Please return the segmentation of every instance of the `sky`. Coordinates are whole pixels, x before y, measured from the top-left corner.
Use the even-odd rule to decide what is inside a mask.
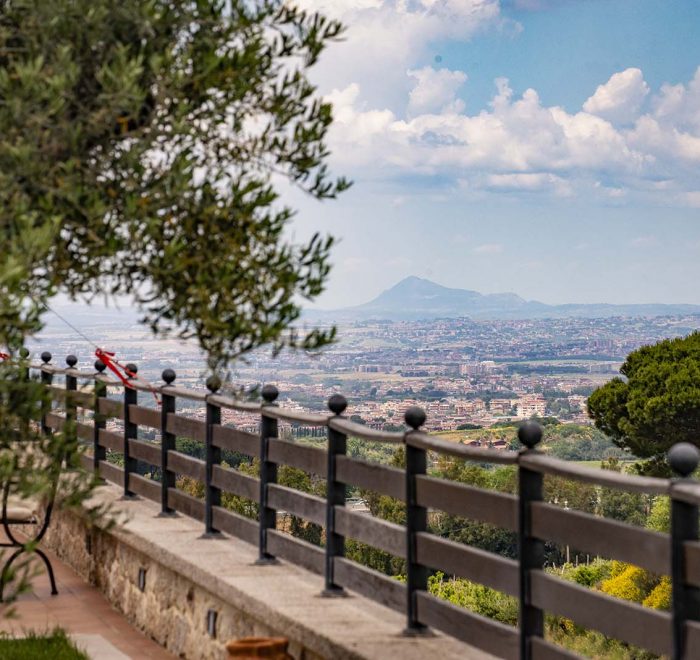
[[[528,299],[546,302],[700,303],[700,87],[700,3],[695,0],[300,0],[299,4],[341,19],[347,27],[343,41],[328,48],[310,76],[334,107],[335,123],[329,135],[332,171],[352,178],[355,186],[337,200],[320,203],[299,193],[288,196],[298,213],[291,231],[299,239],[316,230],[338,237],[328,288],[315,306],[336,308],[365,302],[408,275],[423,276],[444,285],[488,293],[512,291]]]

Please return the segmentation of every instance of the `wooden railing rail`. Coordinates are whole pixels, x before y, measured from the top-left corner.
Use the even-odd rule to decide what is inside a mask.
[[[546,456],[537,450],[543,430],[531,421],[519,427],[520,451],[500,451],[462,445],[421,432],[426,413],[414,406],[406,412],[406,433],[378,431],[343,417],[348,403],[341,395],[330,396],[328,414],[314,414],[277,406],[278,389],[267,384],[262,391],[262,404],[219,394],[221,383],[215,376],[207,380],[208,393],[175,386],[176,373],[166,368],[160,387],[133,378],[127,386],[104,375],[105,365],[96,361],[94,371],[76,369],[77,359],[68,355],[66,369],[50,365],[51,355],[44,352],[41,365],[33,365],[57,406],[42,405],[41,428],[46,434],[68,430],[92,450],[92,457],[83,456],[82,465],[121,487],[125,497],[143,497],[159,502],[162,516],[182,513],[201,521],[208,537],[230,534],[258,546],[259,564],[271,564],[280,557],[324,576],[323,596],[342,596],[351,589],[406,614],[405,635],[426,634],[431,626],[505,659],[572,658],[576,655],[544,639],[545,612],[571,618],[578,624],[675,660],[700,657],[700,544],[699,531],[700,483],[691,479],[700,459],[697,448],[684,442],[673,446],[667,457],[677,479],[656,479],[585,467]],[[574,584],[544,570],[544,542],[570,545],[592,554],[627,562],[671,578],[673,591],[671,612],[657,611]],[[542,494],[545,475],[671,499],[671,533],[666,534],[546,503]],[[520,606],[519,626],[509,626],[455,606],[428,592],[428,576],[434,570],[475,581],[518,598]],[[516,561],[437,536],[429,531],[428,518],[432,509],[501,527],[517,534],[520,557]],[[441,455],[479,463],[515,465],[519,474],[517,495],[487,490],[429,475],[430,456]],[[399,525],[346,508],[346,490],[351,485],[401,500],[406,506],[406,525]],[[406,579],[403,583],[345,557],[346,538],[352,538],[406,560]],[[405,468],[398,468],[347,456],[347,438],[405,446]],[[279,465],[289,466],[326,479],[325,499],[277,483]],[[298,444],[278,437],[278,421],[328,429],[327,449]],[[287,513],[324,528],[324,548],[296,538],[277,526],[278,511]],[[258,435],[222,423],[222,408],[253,414],[258,418]],[[258,478],[222,464],[224,450],[260,459]],[[222,507],[224,493],[243,497],[259,510],[257,521]],[[176,437],[187,437],[203,444],[203,460],[177,451]],[[200,402],[205,412],[203,421],[176,412],[178,399]],[[201,500],[177,488],[177,475],[183,475],[203,484],[204,496]],[[160,411],[139,403],[138,392],[155,392],[161,396]],[[139,426],[160,432],[160,444],[139,439]],[[123,432],[106,430],[108,418],[122,420]],[[122,453],[124,468],[108,462],[108,452]],[[151,466],[158,480],[139,475],[139,464]],[[108,396],[108,388],[121,388],[121,401]],[[56,386],[54,375],[65,375],[65,386]],[[92,420],[78,418],[84,410],[93,410]],[[91,392],[78,382],[95,381]]]

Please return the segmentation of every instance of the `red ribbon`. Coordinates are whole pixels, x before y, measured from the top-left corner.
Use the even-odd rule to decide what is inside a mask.
[[[0,359],[5,360],[10,358],[10,355],[6,353],[2,352],[0,352]]]
[[[116,362],[114,352],[108,352],[98,348],[95,352],[96,357],[104,363],[106,367],[114,373],[125,386],[133,389],[133,385],[129,382],[128,378],[133,378],[137,375],[124,367],[123,367]]]
[[[106,367],[112,371],[126,387],[134,389],[132,383],[128,380],[131,378],[137,378],[136,374],[120,364],[115,359],[115,352],[108,352],[98,348],[95,352],[96,357],[104,363]],[[157,404],[161,404],[158,394],[154,391],[152,392]]]

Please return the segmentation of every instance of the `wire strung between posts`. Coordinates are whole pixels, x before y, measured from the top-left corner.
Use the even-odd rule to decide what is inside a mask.
[[[72,323],[45,303],[43,303],[47,311],[51,312],[68,326],[85,341],[95,348],[95,355],[108,369],[114,373],[124,386],[135,389],[129,379],[139,380],[149,386],[157,404],[161,406],[161,402],[151,383],[139,376],[117,360],[114,352],[106,351],[99,346]],[[1,356],[6,354],[0,354]]]

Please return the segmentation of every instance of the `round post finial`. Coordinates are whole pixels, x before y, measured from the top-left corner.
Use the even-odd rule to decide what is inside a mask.
[[[30,353],[29,349],[28,349],[24,346],[20,348],[19,352],[20,358],[25,359],[29,357]]]
[[[52,360],[52,355],[49,351],[45,351],[41,353],[41,360],[46,364],[47,364]]]
[[[212,394],[217,392],[221,387],[222,383],[220,378],[216,375],[212,375],[207,378],[206,382],[206,386]]]
[[[334,394],[329,397],[328,402],[328,408],[336,415],[340,415],[346,410],[348,403],[346,398],[341,394]]]
[[[411,406],[405,411],[404,418],[406,424],[414,430],[416,430],[426,422],[426,414],[424,410],[418,406]]]
[[[278,398],[279,392],[276,386],[269,384],[263,386],[261,394],[262,394],[262,397],[266,403],[271,404]]]
[[[532,449],[541,442],[543,431],[541,425],[533,421],[526,421],[519,426],[518,433],[518,438],[521,443],[529,449]]]
[[[136,364],[132,363],[129,363],[125,365],[125,370],[131,374],[136,375],[138,372],[138,368]]]
[[[94,362],[94,367],[97,372],[102,373],[105,371],[106,367],[105,363],[102,360],[98,359]]]
[[[161,377],[164,382],[168,385],[170,385],[174,382],[176,378],[176,374],[174,370],[170,368],[166,368],[162,373]]]
[[[66,357],[66,364],[71,368],[75,367],[78,361],[77,357],[75,355],[71,354]]]
[[[673,445],[670,449],[667,455],[669,463],[673,471],[682,478],[687,478],[695,471],[700,461],[700,452],[695,445],[687,442],[680,442]]]

